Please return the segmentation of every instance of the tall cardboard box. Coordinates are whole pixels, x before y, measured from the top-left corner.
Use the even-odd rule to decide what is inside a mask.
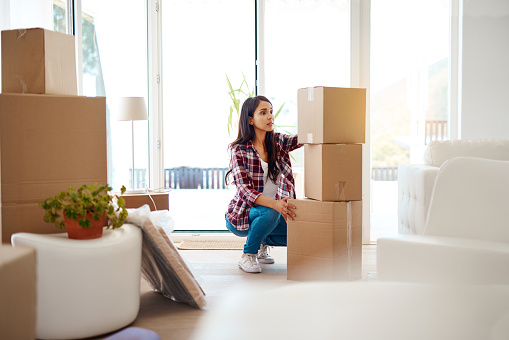
[[[0,224],[2,243],[9,243],[11,234],[16,232],[55,233],[60,231],[54,225],[43,222],[44,210],[39,207],[38,203],[49,197],[54,197],[59,191],[66,190],[70,185],[78,187],[84,184],[107,184],[106,101],[104,97],[87,97],[20,94],[0,94],[0,206]]]
[[[287,221],[288,229],[287,252],[287,279],[301,281],[357,280],[361,278],[362,252],[362,201],[338,202],[326,202],[307,199],[297,199],[288,201],[295,206],[296,218]]]
[[[14,248],[9,245],[0,245],[0,339],[36,339],[36,253],[35,249],[26,247],[18,247]]]
[[[366,103],[366,89],[360,88],[313,87],[298,89],[298,139],[299,143],[308,144],[348,144],[365,143]]]
[[[75,36],[39,28],[23,29],[1,31],[2,93],[22,93],[68,95],[77,95],[76,61],[75,54]]]
[[[304,169],[304,195],[309,198],[325,201],[362,201],[362,144],[306,144],[304,147],[304,156],[305,160]]]

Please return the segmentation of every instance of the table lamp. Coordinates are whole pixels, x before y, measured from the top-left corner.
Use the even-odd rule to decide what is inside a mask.
[[[134,165],[134,120],[148,120],[148,115],[146,106],[145,101],[143,97],[123,97],[118,100],[117,119],[119,121],[131,121],[132,127],[132,190],[128,190],[127,192],[136,192],[135,188],[134,175],[135,170]]]

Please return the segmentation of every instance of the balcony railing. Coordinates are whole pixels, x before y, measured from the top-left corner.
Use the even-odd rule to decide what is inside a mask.
[[[443,141],[448,139],[447,122],[446,120],[429,120],[425,122],[425,143],[426,145],[435,140]]]
[[[390,167],[372,167],[372,177],[371,175],[372,180],[377,181],[397,181],[398,170],[398,166],[392,166]]]
[[[224,178],[228,169],[226,168],[201,168],[180,167],[174,168],[164,169],[164,184],[165,188],[178,189],[225,189],[227,188],[224,182]]]
[[[228,168],[202,168],[179,167],[164,169],[164,188],[177,189],[228,189],[223,181]],[[397,181],[397,165],[390,167],[372,167],[372,179],[376,181]],[[135,169],[135,189],[144,189],[147,182],[146,177],[146,169]]]

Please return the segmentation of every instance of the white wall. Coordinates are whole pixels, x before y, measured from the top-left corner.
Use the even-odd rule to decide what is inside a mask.
[[[460,69],[460,77],[459,138],[464,139],[491,138],[509,138],[509,0],[463,0],[462,30],[460,52],[462,61]]]

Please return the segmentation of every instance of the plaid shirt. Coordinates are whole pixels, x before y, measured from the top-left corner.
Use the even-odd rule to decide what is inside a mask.
[[[231,146],[231,159],[230,168],[232,169],[233,181],[237,188],[237,192],[229,204],[225,216],[237,230],[249,230],[249,208],[257,205],[253,202],[263,193],[263,171],[258,153],[254,147],[251,140],[245,144],[239,144]],[[278,187],[275,199],[280,200],[285,197],[290,197],[295,198],[295,182],[292,173],[290,157],[289,153],[294,150],[302,146],[298,141],[297,135],[292,136],[275,132],[276,143],[280,153],[280,160],[279,167],[281,170],[278,183]]]

